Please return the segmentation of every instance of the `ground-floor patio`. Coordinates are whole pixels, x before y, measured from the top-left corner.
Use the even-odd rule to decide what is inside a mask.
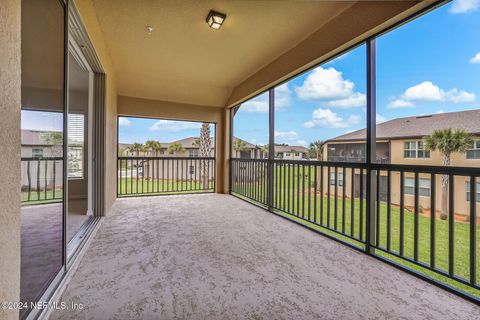
[[[104,220],[61,298],[62,302],[84,304],[82,310],[55,310],[51,319],[456,319],[478,319],[478,306],[384,263],[229,195],[205,194],[134,198],[117,200],[110,213]]]

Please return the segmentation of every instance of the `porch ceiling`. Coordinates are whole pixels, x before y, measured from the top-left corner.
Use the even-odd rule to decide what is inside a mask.
[[[115,68],[117,78],[118,94],[126,96],[221,107],[240,99],[265,86],[265,80],[269,83],[311,62],[306,53],[308,61],[303,61],[301,56],[290,57],[299,61],[288,70],[268,70],[260,82],[255,78],[249,86],[249,79],[277,59],[297,46],[330,22],[346,14],[354,20],[371,20],[370,29],[413,8],[418,9],[431,1],[424,1],[420,6],[418,1],[231,1],[210,0],[160,1],[93,0],[94,8]],[[226,13],[227,18],[221,30],[217,31],[209,28],[205,22],[205,18],[211,9]],[[391,8],[388,15],[379,14],[380,20],[371,16],[372,5],[380,10]],[[336,36],[334,32],[309,41],[320,43]],[[365,31],[350,27],[352,39]],[[146,31],[146,24],[155,28],[149,36]],[[306,48],[297,48],[301,51]]]
[[[156,197],[118,200],[102,224],[60,300],[66,303],[83,303],[85,309],[55,310],[51,319],[93,319],[110,318],[133,319],[368,319],[474,319],[478,314],[477,306],[395,268],[240,200],[228,195],[212,194]]]

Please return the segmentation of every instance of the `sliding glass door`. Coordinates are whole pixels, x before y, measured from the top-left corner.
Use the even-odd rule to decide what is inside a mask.
[[[64,101],[65,49],[65,35],[64,28],[65,8],[62,1],[54,0],[22,0],[22,92],[21,145],[22,158],[21,163],[22,170],[21,197],[22,208],[21,213],[21,282],[20,301],[29,303],[39,301],[47,288],[62,270],[65,264],[64,255],[64,186],[64,171],[65,105]],[[21,316],[25,315],[29,309],[21,309]]]

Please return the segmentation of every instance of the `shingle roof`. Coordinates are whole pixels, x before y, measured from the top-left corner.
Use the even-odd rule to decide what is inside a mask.
[[[302,146],[277,146],[279,145],[275,146],[275,152],[290,152],[292,151],[297,152],[307,152],[307,148],[306,148]]]
[[[480,134],[480,110],[471,110],[467,111],[453,112],[421,116],[398,118],[376,125],[377,139],[395,139],[413,137],[421,137],[429,135],[435,130],[448,128],[463,129],[471,134]],[[328,141],[338,141],[361,140],[366,139],[366,129],[362,129],[339,136]]]

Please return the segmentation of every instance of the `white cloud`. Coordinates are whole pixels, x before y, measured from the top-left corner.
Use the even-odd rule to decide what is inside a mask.
[[[433,83],[429,81],[425,81],[417,85],[411,87],[407,89],[403,95],[403,99],[410,100],[415,100],[436,101],[440,101],[444,100],[445,96],[445,92]]]
[[[468,13],[469,12],[477,10],[480,6],[480,0],[454,0],[451,7],[449,11],[454,14]]]
[[[288,140],[293,140],[297,138],[298,138],[298,134],[294,131],[275,131],[274,134],[275,138],[283,139]]]
[[[478,53],[468,61],[471,63],[474,64],[480,64],[480,52]]]
[[[415,101],[428,101],[447,102],[458,103],[475,101],[476,97],[474,93],[469,92],[455,88],[446,91],[429,81],[425,81],[407,89],[401,97],[389,103],[386,107],[393,108],[413,107]]]
[[[458,90],[457,88],[454,88],[445,93],[445,99],[454,103],[469,102],[470,102],[474,101],[476,97],[474,93],[470,93],[462,90]]]
[[[346,128],[354,124],[358,124],[360,120],[360,116],[356,115],[350,115],[348,119],[344,119],[340,117],[334,112],[328,109],[317,108],[312,114],[312,120],[308,121],[304,123],[304,127],[309,128],[317,127],[332,128]]]
[[[327,102],[326,105],[330,107],[344,108],[361,107],[365,106],[366,104],[366,95],[362,93],[356,92],[349,96],[350,97],[344,99],[334,100]]]
[[[306,147],[308,146],[308,144],[305,140],[301,139],[302,140],[298,140],[297,139],[296,144],[299,145]]]
[[[444,113],[444,110],[439,110],[435,113],[437,114],[441,114]]]
[[[376,122],[377,124],[382,123],[387,121],[386,117],[383,116],[379,114],[376,114]]]
[[[343,79],[342,73],[331,67],[327,69],[320,67],[318,67],[311,72],[300,87],[296,87],[295,90],[300,98],[306,100],[330,100],[343,99],[348,97],[353,93],[354,85],[352,81]]]
[[[413,107],[414,105],[411,101],[407,101],[402,99],[397,99],[395,100],[390,102],[387,106],[389,108],[398,108]]]
[[[118,121],[119,126],[129,126],[131,125],[131,121],[127,118],[123,117],[120,117]]]
[[[301,86],[295,88],[297,95],[304,100],[313,100],[322,101],[326,107],[343,108],[362,107],[366,105],[366,99],[365,94],[359,92],[355,92],[355,84],[350,80],[343,78],[342,72],[338,71],[333,67],[327,68],[318,67],[309,74]]]
[[[268,93],[264,93],[242,104],[240,110],[246,112],[267,113],[269,110],[269,97]],[[275,88],[275,110],[282,110],[286,108],[290,105],[292,92],[286,83]]]
[[[202,124],[198,122],[179,121],[169,120],[158,120],[148,129],[151,131],[157,131],[174,132],[178,132],[186,130],[196,129],[200,129]]]

